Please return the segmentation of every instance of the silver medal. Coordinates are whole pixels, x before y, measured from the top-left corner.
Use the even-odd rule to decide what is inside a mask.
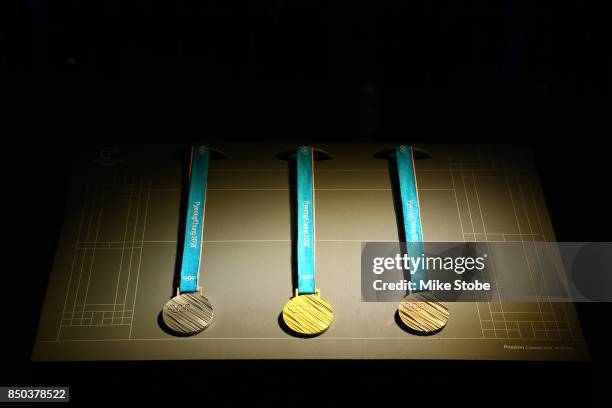
[[[162,316],[164,322],[167,327],[177,334],[182,335],[193,335],[201,332],[207,328],[212,322],[214,314],[213,307],[206,297],[199,292],[185,293],[179,294],[168,301],[163,307]]]

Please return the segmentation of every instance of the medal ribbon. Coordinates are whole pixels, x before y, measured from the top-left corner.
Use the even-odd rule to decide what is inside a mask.
[[[297,261],[298,283],[298,294],[313,294],[316,290],[315,286],[314,267],[314,201],[313,148],[310,146],[300,146],[297,150]]]
[[[396,159],[398,171],[400,192],[403,215],[403,220],[407,252],[408,256],[416,258],[422,256],[424,252],[422,227],[420,213],[414,162],[413,148],[408,145],[401,145],[396,147]],[[426,282],[428,279],[427,272],[420,262],[417,270],[411,271],[411,281],[416,283],[416,289],[412,292],[420,292],[421,282]]]
[[[210,149],[205,146],[194,146],[192,149],[190,167],[190,178],[188,200],[188,205],[185,223],[185,236],[182,257],[179,292],[184,293],[196,292],[198,288],[203,232],[207,180],[210,155]]]

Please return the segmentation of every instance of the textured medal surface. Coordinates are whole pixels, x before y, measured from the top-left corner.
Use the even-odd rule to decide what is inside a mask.
[[[449,316],[449,310],[445,303],[436,301],[436,300],[424,293],[414,293],[405,297],[400,303],[398,309],[401,320],[408,328],[421,334],[433,334],[441,330],[447,323]]]
[[[300,295],[295,297],[288,301],[283,309],[283,319],[285,323],[291,330],[300,335],[309,336],[313,336],[321,334],[329,328],[333,319],[333,311],[332,306],[318,295],[314,294],[308,295]]]
[[[198,292],[192,293],[185,293],[177,295],[166,303],[163,308],[162,317],[166,326],[174,332],[181,335],[191,335],[199,333],[209,326],[213,318],[213,309],[211,303],[203,296]]]

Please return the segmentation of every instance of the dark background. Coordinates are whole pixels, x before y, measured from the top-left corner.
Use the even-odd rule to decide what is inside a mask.
[[[184,402],[179,390],[192,386],[198,405],[212,397],[227,402],[245,398],[253,402],[314,403],[329,394],[339,400],[372,397],[379,406],[392,398],[406,403],[465,402],[493,406],[500,403],[606,405],[610,304],[577,304],[593,359],[588,363],[395,361],[261,362],[153,362],[32,364],[30,355],[61,222],[72,158],[86,144],[207,141],[378,142],[528,143],[532,144],[558,241],[610,241],[609,197],[610,155],[606,141],[610,134],[611,52],[609,27],[612,15],[609,4],[578,1],[313,1],[111,0],[3,1],[0,6],[0,137],[2,141],[5,235],[2,287],[7,293],[2,329],[1,385],[72,385],[72,399],[78,402],[159,399]]]

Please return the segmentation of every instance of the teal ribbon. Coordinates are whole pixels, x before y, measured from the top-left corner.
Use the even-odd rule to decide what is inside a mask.
[[[182,257],[179,292],[184,293],[196,292],[198,288],[202,242],[207,180],[210,155],[210,149],[205,146],[194,146],[192,150],[190,168],[190,177],[187,213],[185,223],[185,236]]]
[[[407,145],[401,145],[396,147],[396,158],[399,180],[400,194],[401,198],[406,245],[406,250],[409,257],[421,257],[424,252],[422,227],[416,181],[413,152],[412,147]],[[426,269],[421,266],[414,271],[410,271],[411,275],[411,282],[416,283],[416,289],[412,292],[420,292],[421,282],[426,282],[428,278]]]
[[[298,283],[298,294],[315,294],[314,259],[314,203],[313,180],[313,148],[309,146],[300,146],[297,150],[297,261]]]

